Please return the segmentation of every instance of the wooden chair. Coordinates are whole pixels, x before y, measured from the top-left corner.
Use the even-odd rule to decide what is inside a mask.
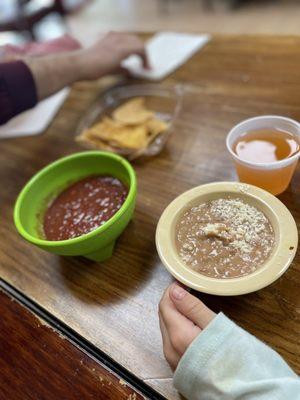
[[[246,2],[248,0],[204,0],[203,2],[207,9],[208,8],[214,10],[232,10]]]
[[[0,32],[7,31],[28,32],[32,39],[36,39],[34,32],[34,25],[46,16],[52,13],[57,13],[64,16],[67,12],[63,4],[63,0],[53,0],[52,4],[48,6],[41,7],[29,14],[25,13],[25,8],[31,0],[17,0],[17,10],[15,16],[12,20],[0,23]]]

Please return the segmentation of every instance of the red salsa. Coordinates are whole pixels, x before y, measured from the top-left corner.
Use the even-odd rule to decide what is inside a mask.
[[[107,221],[120,209],[128,194],[128,190],[124,184],[116,178],[109,176],[90,176],[75,183],[63,191],[49,206],[45,214],[43,224],[44,232],[46,239],[56,241],[74,238],[92,231],[102,225]]]

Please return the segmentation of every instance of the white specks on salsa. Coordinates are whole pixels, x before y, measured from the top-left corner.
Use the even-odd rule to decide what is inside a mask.
[[[260,210],[238,198],[220,198],[193,207],[184,212],[177,222],[176,229],[176,247],[179,254],[184,263],[197,272],[210,277],[223,279],[244,276],[254,272],[263,265],[270,255],[274,246],[275,240],[274,232],[271,224],[267,217]]]
[[[92,231],[102,225],[107,221],[120,209],[127,197],[128,190],[124,184],[116,178],[109,176],[90,176],[75,183],[66,189],[51,203],[46,211],[44,218],[43,228],[45,235],[48,240],[62,240],[74,238]]]

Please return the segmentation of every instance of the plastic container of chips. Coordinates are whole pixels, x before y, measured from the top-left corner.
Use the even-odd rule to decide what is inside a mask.
[[[183,85],[140,84],[117,87],[111,89],[100,96],[80,121],[76,133],[76,141],[87,148],[110,151],[120,154],[131,160],[144,156],[154,156],[160,153],[171,134],[174,128],[174,123],[180,111],[182,102],[183,90]],[[152,141],[145,146],[137,148],[128,148],[126,145],[126,135],[124,145],[112,146],[110,141],[91,140],[85,136],[86,132],[92,127],[99,122],[105,120],[105,118],[112,118],[114,111],[125,103],[135,98],[143,98],[146,107],[154,113],[155,118],[168,124],[167,128],[156,136]]]

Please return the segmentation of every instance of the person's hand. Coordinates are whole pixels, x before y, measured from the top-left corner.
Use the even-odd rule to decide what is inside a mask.
[[[110,73],[114,73],[122,71],[120,64],[122,60],[133,54],[140,56],[145,68],[149,67],[145,48],[143,42],[135,35],[125,33],[109,32],[103,39],[98,41],[92,46],[86,49],[79,51],[77,54],[82,74],[82,79],[93,80]]]
[[[163,343],[163,348],[165,357],[172,369],[175,370],[178,363],[188,347],[198,334],[209,324],[216,314],[202,303],[199,299],[192,295],[177,283],[174,283],[167,288],[159,304],[159,320]]]

